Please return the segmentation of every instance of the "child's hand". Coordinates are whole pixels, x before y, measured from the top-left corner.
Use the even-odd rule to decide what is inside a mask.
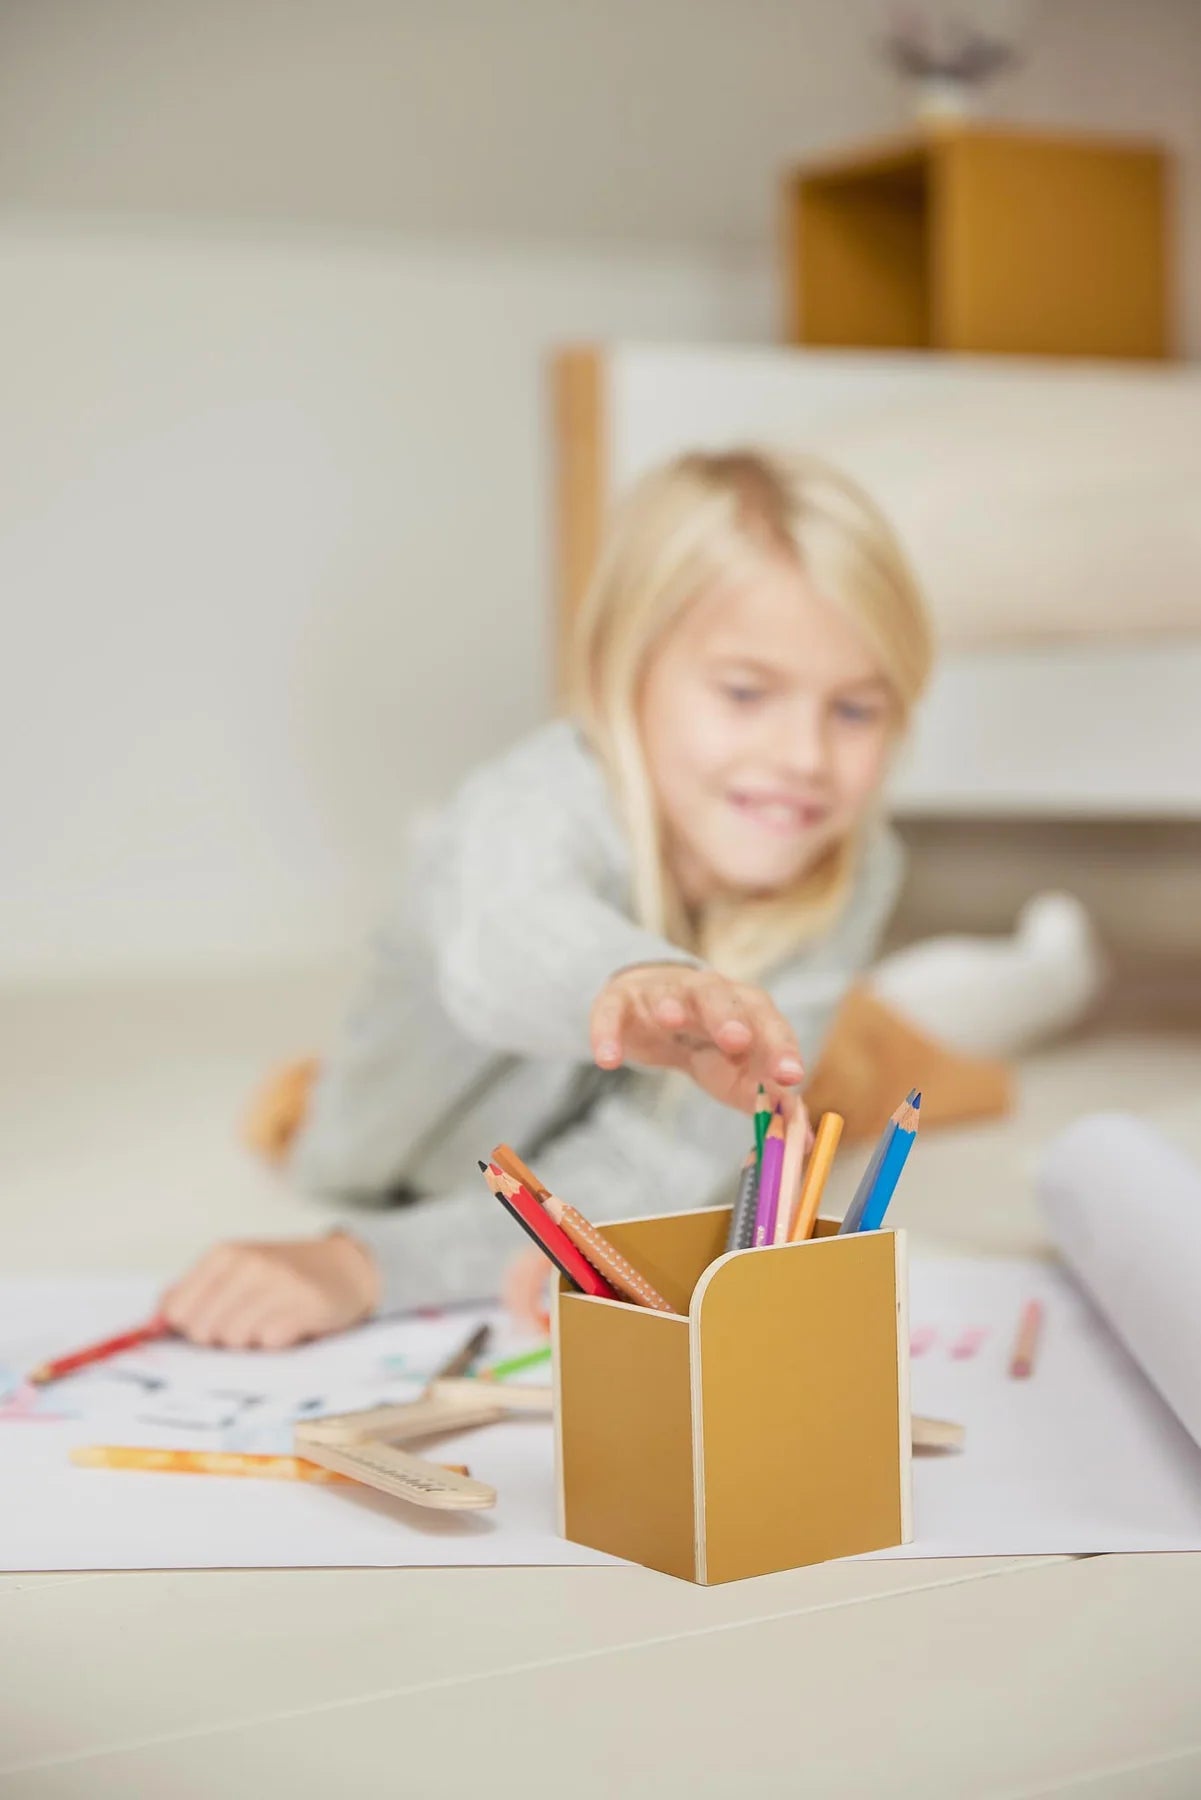
[[[519,1254],[507,1267],[502,1278],[501,1301],[518,1330],[545,1332],[548,1328],[548,1285],[553,1271],[545,1255],[540,1250],[530,1249]]]
[[[244,1139],[250,1148],[273,1163],[282,1161],[307,1116],[312,1087],[319,1071],[319,1062],[311,1058],[293,1062],[273,1071],[253,1099],[243,1127]]]
[[[164,1297],[160,1310],[170,1327],[196,1343],[233,1349],[280,1349],[354,1325],[375,1310],[381,1285],[375,1262],[367,1248],[349,1234],[337,1232],[323,1238],[270,1242],[230,1242],[210,1250]]]
[[[672,963],[628,969],[612,977],[598,995],[591,1013],[591,1041],[595,1060],[600,1067],[613,1070],[625,1062],[682,1070],[715,1099],[740,1110],[753,1112],[760,1083],[774,1102],[802,1082],[804,1071],[794,1032],[767,994],[760,989],[732,981],[712,971]]]

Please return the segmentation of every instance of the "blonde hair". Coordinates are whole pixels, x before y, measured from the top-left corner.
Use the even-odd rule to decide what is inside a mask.
[[[919,591],[887,520],[855,483],[814,457],[743,449],[729,454],[687,454],[641,478],[616,512],[570,637],[567,665],[570,704],[604,765],[631,843],[634,910],[641,922],[735,978],[754,978],[825,928],[846,904],[859,846],[855,836],[840,842],[787,892],[712,903],[698,919],[690,917],[664,859],[659,811],[646,766],[637,723],[638,697],[650,653],[687,605],[715,582],[752,574],[770,554],[790,556],[828,602],[843,610],[874,648],[893,691],[900,730],[927,680],[932,654],[931,634]]]

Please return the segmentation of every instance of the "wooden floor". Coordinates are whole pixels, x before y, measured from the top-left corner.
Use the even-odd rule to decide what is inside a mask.
[[[1196,1800],[1201,1794],[1201,1557],[844,1563],[705,1591],[633,1568],[293,1571],[0,1576],[0,1797],[175,1800],[278,1792],[292,1800],[336,1796],[747,1795],[993,1800],[1064,1794],[1091,1800]],[[213,1236],[306,1228],[319,1218],[240,1154],[231,1129],[242,1096],[264,1060],[318,1041],[331,1015],[336,983],[316,977],[5,997],[0,1075],[0,1261],[6,1269],[176,1267]],[[1065,1115],[1120,1100],[1173,1121],[1201,1092],[1201,1040],[1148,1035],[1094,1039],[1038,1057],[1025,1070],[1014,1122],[929,1139],[897,1211],[921,1244],[1018,1252],[1041,1242],[1027,1177],[1034,1148]]]

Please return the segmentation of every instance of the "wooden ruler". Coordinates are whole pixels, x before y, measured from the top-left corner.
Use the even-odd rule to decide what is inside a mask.
[[[495,1488],[412,1453],[401,1446],[440,1434],[457,1433],[497,1422],[509,1416],[548,1417],[553,1413],[554,1391],[550,1386],[501,1385],[470,1378],[436,1379],[424,1395],[411,1403],[380,1407],[308,1421],[295,1427],[294,1444],[296,1455],[415,1505],[442,1510],[485,1509],[497,1504]],[[912,1437],[914,1449],[950,1449],[961,1447],[965,1435],[961,1425],[913,1416]]]
[[[449,1378],[433,1382],[425,1394],[411,1403],[374,1408],[307,1421],[294,1428],[294,1448],[298,1456],[422,1507],[449,1510],[492,1508],[498,1499],[495,1488],[454,1472],[400,1447],[439,1434],[456,1433],[494,1423],[514,1414],[549,1416],[554,1405],[552,1388],[504,1386],[478,1380]]]

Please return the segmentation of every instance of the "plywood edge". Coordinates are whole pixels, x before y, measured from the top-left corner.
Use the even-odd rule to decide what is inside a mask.
[[[668,1212],[659,1214],[639,1214],[605,1220],[605,1225],[637,1225],[681,1218],[684,1213]],[[709,1207],[686,1209],[688,1216],[695,1216],[730,1212],[729,1203],[719,1203]]]
[[[562,346],[552,353],[550,365],[557,608],[557,690],[561,697],[566,689],[566,653],[571,629],[598,555],[608,498],[609,428],[607,397],[607,355],[599,345]]]
[[[689,1316],[689,1354],[692,1456],[693,1544],[694,1581],[698,1585],[708,1586],[707,1535],[707,1499],[705,1469],[701,1342],[698,1309],[695,1290]],[[707,1272],[697,1287],[708,1287]]]
[[[913,1434],[911,1403],[909,1342],[910,1334],[908,1285],[907,1237],[902,1229],[894,1232],[894,1263],[897,1299],[897,1382],[899,1415],[898,1442],[900,1461],[900,1510],[901,1544],[913,1542],[914,1525],[913,1518],[912,1469]]]
[[[550,1333],[552,1356],[553,1419],[553,1441],[556,1527],[559,1537],[566,1539],[566,1500],[564,1474],[562,1434],[562,1363],[560,1345],[560,1302],[566,1288],[565,1278],[558,1276],[552,1297]]]

